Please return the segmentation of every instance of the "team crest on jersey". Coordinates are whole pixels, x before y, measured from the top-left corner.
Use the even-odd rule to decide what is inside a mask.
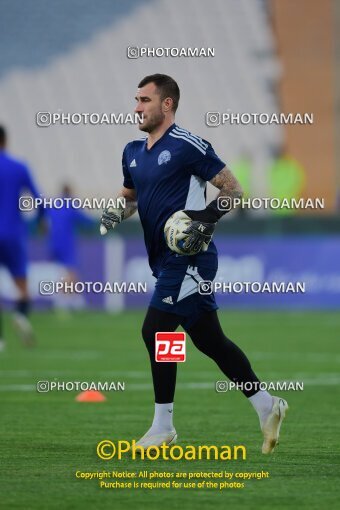
[[[161,152],[158,157],[158,165],[166,164],[170,161],[171,157],[171,155],[170,151],[166,150],[165,150]]]

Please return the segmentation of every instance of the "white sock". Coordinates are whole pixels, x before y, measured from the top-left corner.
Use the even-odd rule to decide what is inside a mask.
[[[258,414],[261,426],[272,410],[273,404],[273,399],[271,395],[266,391],[259,390],[255,395],[249,397],[249,400]]]
[[[153,422],[151,427],[148,433],[157,434],[173,430],[173,403],[169,403],[161,404],[155,403],[155,408]]]

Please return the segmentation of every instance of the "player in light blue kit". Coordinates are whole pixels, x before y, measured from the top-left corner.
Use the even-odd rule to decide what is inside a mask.
[[[32,327],[28,319],[29,309],[29,297],[27,281],[27,268],[28,264],[27,245],[27,227],[19,207],[19,197],[28,193],[37,198],[39,194],[31,176],[28,167],[10,156],[6,150],[7,138],[5,128],[0,125],[0,245],[0,264],[7,268],[13,279],[19,294],[13,319],[23,341],[27,345],[32,345],[34,337]],[[4,341],[0,328],[0,347],[4,347]],[[39,208],[38,213],[39,217],[43,217],[43,209]]]
[[[245,354],[223,332],[219,322],[214,294],[202,295],[198,292],[200,280],[214,280],[218,264],[216,247],[211,240],[217,221],[227,212],[219,210],[216,199],[206,206],[206,185],[207,181],[220,190],[219,197],[240,198],[242,194],[239,184],[225,164],[215,153],[210,143],[174,124],[180,95],[177,83],[169,76],[158,74],[144,78],[138,85],[136,113],[143,114],[143,121],[138,127],[149,134],[147,138],[128,143],[123,152],[123,186],[120,196],[126,197],[126,208],[104,210],[100,232],[104,233],[138,210],[143,228],[150,266],[157,280],[155,290],[142,329],[143,338],[149,353],[155,394],[155,412],[151,427],[137,444],[146,448],[152,445],[173,444],[177,438],[177,433],[173,425],[173,404],[175,390],[177,363],[155,362],[155,333],[175,331],[180,324],[189,335],[197,348],[214,360],[225,375],[235,383],[253,383],[250,389],[243,389],[243,393],[250,401],[258,414],[264,438],[262,453],[269,453],[273,451],[278,441],[280,427],[288,407],[286,401],[258,389],[259,380],[253,371]],[[169,217],[177,211],[183,211],[192,220],[184,241],[184,248],[190,254],[194,246],[201,250],[195,255],[178,255],[169,249],[164,238],[164,226]]]

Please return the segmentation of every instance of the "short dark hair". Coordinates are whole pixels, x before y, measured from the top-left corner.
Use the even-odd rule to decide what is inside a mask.
[[[173,109],[174,113],[177,110],[180,97],[180,91],[178,85],[174,79],[167,75],[161,74],[153,74],[143,78],[138,85],[138,88],[144,87],[146,85],[150,83],[154,83],[156,87],[160,92],[161,100],[163,100],[169,96],[173,101]]]
[[[7,135],[6,130],[1,124],[0,127],[0,147],[4,147],[6,145]]]

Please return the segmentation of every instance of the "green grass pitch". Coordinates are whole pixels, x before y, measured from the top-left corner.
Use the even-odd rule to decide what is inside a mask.
[[[88,312],[78,313],[63,321],[51,313],[33,314],[32,319],[38,338],[37,348],[30,350],[24,349],[14,335],[8,314],[4,322],[8,346],[0,355],[1,442],[1,508],[44,509],[181,509],[301,509],[338,508],[339,438],[337,427],[340,420],[339,362],[340,316],[334,312],[224,312],[220,316],[226,333],[245,350],[255,370],[263,380],[300,380],[306,385],[303,392],[280,392],[289,402],[290,410],[282,429],[280,444],[272,456],[263,456],[260,452],[262,440],[257,417],[250,405],[240,392],[216,393],[213,386],[216,380],[225,379],[213,362],[199,353],[188,341],[187,362],[179,365],[175,410],[175,423],[181,445],[217,444],[246,445],[247,461],[203,461],[185,462],[114,460],[106,462],[96,457],[96,444],[103,439],[137,439],[150,426],[153,409],[153,396],[147,355],[140,334],[143,312],[132,312],[115,315]],[[133,471],[147,470],[166,471],[270,471],[269,480],[249,481],[244,489],[207,490],[150,490],[100,489],[97,480],[86,481],[75,479],[75,471],[125,470]],[[75,403],[75,392],[37,393],[34,387],[39,380],[78,381],[126,381],[126,392],[108,392],[105,403]]]

